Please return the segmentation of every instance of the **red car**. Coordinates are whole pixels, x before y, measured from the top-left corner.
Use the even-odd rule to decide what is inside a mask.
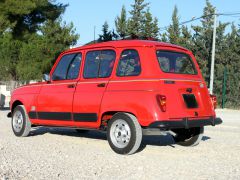
[[[143,134],[156,133],[170,133],[178,145],[193,146],[198,144],[202,137],[204,126],[211,125],[221,124],[222,120],[215,115],[216,97],[209,93],[195,58],[189,50],[175,45],[151,41],[133,40],[121,40],[84,46],[63,52],[58,58],[49,75],[44,75],[45,82],[36,83],[20,87],[14,90],[11,99],[11,112],[7,115],[12,118],[12,127],[13,131],[16,136],[27,136],[31,130],[31,126],[47,126],[75,128],[80,132],[85,132],[92,129],[106,130],[108,141],[111,147],[116,153],[123,154],[131,154],[137,151],[141,143]]]

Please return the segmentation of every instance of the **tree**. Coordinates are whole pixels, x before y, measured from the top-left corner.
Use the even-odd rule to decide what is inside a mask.
[[[212,6],[208,0],[206,0],[206,6],[204,9],[203,13],[203,17],[201,21],[201,26],[192,26],[192,27],[194,31],[193,37],[193,41],[194,45],[191,50],[193,51],[202,70],[203,74],[204,77],[207,83],[208,84],[210,80],[210,71],[211,61],[213,34],[213,28],[214,20],[213,15],[215,11],[215,7]],[[224,41],[224,34],[227,24],[218,23],[220,24],[217,28],[216,43],[216,58],[215,62],[221,64],[221,57],[218,56],[218,52],[221,52],[225,50],[222,48],[225,42]]]
[[[177,6],[175,6],[173,12],[172,17],[172,21],[170,25],[167,29],[167,32],[164,32],[162,35],[162,41],[167,42],[174,44],[176,44],[182,46],[186,48],[191,49],[193,44],[192,41],[192,34],[188,27],[183,25],[180,28],[179,21],[180,19],[178,15],[178,11]]]
[[[144,0],[135,0],[135,3],[132,5],[131,6],[133,9],[129,12],[131,16],[128,21],[128,34],[133,38],[142,37],[142,33],[144,17],[145,9],[149,4],[150,3],[144,3]]]
[[[222,90],[224,71],[225,67],[227,67],[228,69],[227,60],[230,58],[226,56],[228,46],[227,43],[227,38],[225,34],[225,32],[226,26],[229,24],[219,22],[216,33],[216,49],[215,56],[214,81],[213,88],[214,86],[214,94],[216,94],[218,99],[221,100],[222,98]],[[232,66],[231,64],[230,66]]]
[[[233,107],[235,108],[240,107],[240,63],[239,59],[240,49],[240,38],[239,34],[240,32],[240,28],[239,31],[233,23],[231,27],[231,32],[227,34],[226,39],[226,44],[222,53],[226,57],[222,58],[222,66],[223,64],[221,71],[217,71],[218,73],[217,75],[221,77],[219,79],[221,87],[217,86],[217,90],[221,92],[222,91],[223,73],[224,69],[226,68],[227,75],[226,94],[226,107]]]
[[[112,31],[112,40],[118,40],[119,39],[119,35],[116,33],[115,32],[114,28]]]
[[[193,43],[192,38],[192,34],[188,27],[183,25],[181,28],[181,37],[179,39],[179,44],[184,47],[188,49],[192,49]]]
[[[110,30],[109,32],[109,26],[107,22],[106,20],[102,27],[102,33],[103,34],[99,35],[99,40],[98,41],[102,42],[111,41],[112,39],[112,34]]]
[[[64,12],[67,5],[64,5],[60,3],[56,4],[49,0],[40,0],[36,1],[28,0],[23,1],[15,0],[6,0],[4,1],[0,1],[0,33],[7,32],[5,31],[10,31],[13,37],[13,39],[23,39],[28,38],[29,34],[36,33],[44,22],[48,20],[50,20],[54,21]]]
[[[145,38],[149,38],[158,39],[159,30],[158,26],[158,22],[157,18],[155,18],[153,19],[151,12],[150,14],[150,10],[148,7],[147,10],[145,14],[144,15],[143,27],[142,32],[142,36]]]
[[[20,51],[19,57],[19,61],[16,68],[19,79],[23,81],[28,81],[33,79],[38,80],[42,78],[42,73],[49,73],[52,66],[55,62],[56,59],[60,53],[76,43],[78,36],[73,28],[73,24],[68,25],[65,23],[61,24],[61,18],[56,21],[47,21],[41,29],[41,35],[36,34],[31,37],[28,42],[23,45]]]
[[[165,32],[161,33],[160,34],[160,41],[164,42],[168,42],[168,34]]]
[[[169,27],[167,31],[168,31],[168,38],[170,43],[180,45],[180,40],[181,30],[179,26],[179,22],[178,11],[177,6],[175,6],[174,9],[172,16],[172,23]]]
[[[109,30],[109,26],[106,20],[102,27],[102,34],[99,35],[98,43],[99,42],[103,42],[110,41],[118,39],[118,35],[116,34],[114,30],[110,31]]]
[[[37,1],[27,0],[25,1],[9,0],[4,1],[0,1],[0,66],[1,70],[0,75],[0,80],[29,81],[30,79],[41,80],[41,73],[48,71],[55,60],[56,56],[62,51],[70,46],[75,44],[79,36],[76,34],[72,24],[66,26],[66,23],[62,23],[60,16],[68,5],[59,4],[55,4],[54,1],[48,0],[41,0]]]
[[[11,79],[16,80],[18,79],[16,69],[19,59],[19,52],[23,44],[21,41],[13,39],[10,33],[5,33],[5,35],[0,38],[0,80],[7,80]]]
[[[120,38],[125,39],[125,38],[128,34],[127,29],[127,19],[125,6],[122,7],[120,18],[118,15],[117,18],[115,20],[115,24],[116,30],[120,37]]]
[[[211,56],[212,46],[213,26],[213,15],[215,11],[215,8],[211,5],[209,1],[207,0],[206,2],[206,6],[203,11],[203,18],[201,21],[202,25],[200,26],[192,26],[194,32],[193,37],[194,46],[192,50],[193,51],[202,70],[203,75],[208,85],[210,78],[210,72]]]

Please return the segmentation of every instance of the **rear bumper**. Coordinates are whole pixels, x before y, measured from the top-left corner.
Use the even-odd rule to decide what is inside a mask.
[[[171,129],[183,128],[187,129],[193,127],[201,127],[205,126],[210,125],[214,126],[222,123],[222,119],[220,118],[209,117],[209,118],[205,119],[207,118],[201,119],[202,118],[196,119],[194,119],[184,118],[180,120],[176,120],[162,121],[156,121],[150,124],[149,127],[150,128],[158,128],[166,130]]]

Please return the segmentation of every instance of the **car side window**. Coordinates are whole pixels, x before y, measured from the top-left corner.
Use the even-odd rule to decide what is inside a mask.
[[[135,50],[124,50],[121,54],[121,55],[118,66],[117,71],[117,76],[136,76],[140,74],[141,72],[140,58],[138,52]]]
[[[98,69],[100,61],[100,53],[102,52],[98,51],[92,51],[87,53],[84,67],[84,78],[96,78],[98,75]]]
[[[72,63],[70,64],[67,76],[67,79],[76,79],[78,77],[80,69],[80,67],[82,59],[82,54],[77,54],[72,61]]]
[[[52,75],[52,79],[53,81],[75,79],[78,77],[81,61],[82,57],[81,53],[77,54],[72,54],[64,55],[59,62]]]
[[[111,50],[104,50],[100,51],[99,50],[95,51],[91,51],[87,53],[85,63],[83,76],[85,77],[83,78],[105,78],[110,76],[112,72],[113,67],[116,56],[115,51]]]
[[[111,50],[103,50],[105,51],[101,51],[101,59],[100,57],[101,61],[99,71],[99,77],[103,78],[105,77],[109,77],[111,75],[114,64],[114,63],[116,56],[115,52]]]

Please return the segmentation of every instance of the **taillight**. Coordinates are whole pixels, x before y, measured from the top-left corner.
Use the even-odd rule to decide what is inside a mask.
[[[166,96],[164,95],[158,95],[156,96],[158,104],[159,105],[162,112],[166,112]]]
[[[217,107],[217,99],[215,95],[210,95],[211,101],[213,105],[214,109],[218,108]]]

